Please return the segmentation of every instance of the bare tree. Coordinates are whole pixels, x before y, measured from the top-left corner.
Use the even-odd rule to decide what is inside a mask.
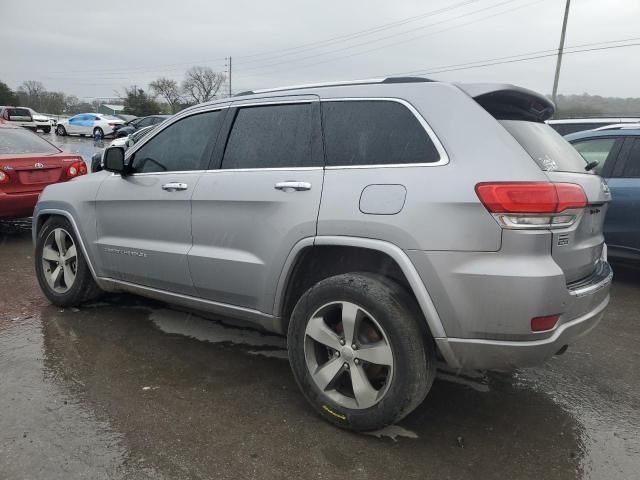
[[[227,78],[223,73],[215,72],[210,67],[195,66],[186,71],[185,78],[182,84],[182,89],[188,100],[198,103],[206,102],[215,98],[222,85]]]
[[[165,99],[170,108],[171,113],[175,113],[179,110],[182,99],[180,88],[177,81],[163,77],[161,77],[150,83],[149,86],[153,93]]]
[[[42,98],[46,94],[46,89],[42,82],[31,80],[29,80],[24,82],[18,89],[17,93],[21,103],[25,106],[30,107],[36,110],[41,110]]]

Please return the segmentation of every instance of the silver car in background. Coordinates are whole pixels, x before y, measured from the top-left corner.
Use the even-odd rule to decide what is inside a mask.
[[[540,364],[597,325],[608,303],[611,277],[601,228],[611,195],[599,176],[586,169],[584,159],[545,122],[555,109],[544,96],[522,88],[499,84],[451,84],[416,78],[391,79],[306,86],[252,92],[186,109],[169,119],[126,152],[118,146],[105,150],[104,171],[66,184],[47,187],[33,215],[36,272],[43,292],[57,306],[77,305],[106,291],[129,292],[246,322],[287,335],[289,358],[295,379],[312,407],[331,423],[353,430],[373,430],[398,421],[423,401],[433,383],[437,359],[456,369],[510,369]]]

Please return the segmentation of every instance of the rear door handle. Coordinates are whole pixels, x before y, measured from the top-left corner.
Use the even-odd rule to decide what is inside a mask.
[[[173,182],[162,185],[162,189],[166,191],[172,192],[176,191],[187,190],[188,186],[186,183],[174,182]]]
[[[274,188],[280,190],[287,192],[288,191],[301,191],[310,190],[312,187],[311,183],[307,182],[293,181],[285,181],[283,182],[279,182],[275,184]]]

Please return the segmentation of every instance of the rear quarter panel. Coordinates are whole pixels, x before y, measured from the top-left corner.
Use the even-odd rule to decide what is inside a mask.
[[[496,181],[546,181],[544,174],[516,141],[495,119],[459,88],[448,84],[433,83],[429,84],[402,84],[386,90],[389,97],[402,98],[414,106],[430,126],[446,151],[449,161],[447,165],[376,168],[335,168],[326,170],[322,202],[318,222],[318,234],[356,236],[388,241],[404,249],[415,250],[498,251],[501,244],[501,228],[480,202],[475,192],[477,182]],[[392,184],[403,185],[407,191],[404,207],[396,215],[375,215],[361,213],[359,206],[360,196],[365,187],[374,184]],[[358,96],[366,96],[367,87],[358,90]]]

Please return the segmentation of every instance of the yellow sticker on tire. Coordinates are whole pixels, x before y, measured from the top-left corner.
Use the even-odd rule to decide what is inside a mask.
[[[323,404],[322,409],[325,411],[335,417],[344,421],[346,421],[347,417],[332,410],[329,406]]]

